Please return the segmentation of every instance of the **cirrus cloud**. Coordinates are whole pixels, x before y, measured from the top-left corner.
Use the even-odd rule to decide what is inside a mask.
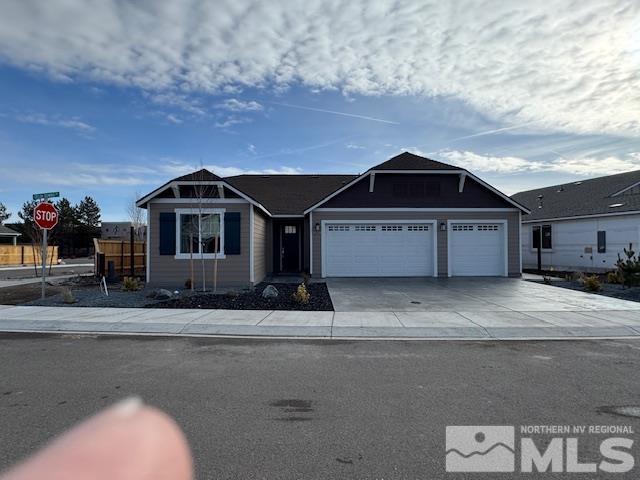
[[[640,4],[632,0],[536,2],[507,2],[500,0],[461,0],[456,2],[395,0],[325,0],[311,3],[303,0],[261,2],[254,0],[177,0],[170,2],[122,2],[115,0],[9,0],[4,2],[0,28],[0,58],[16,66],[48,72],[53,78],[65,81],[84,79],[140,88],[165,96],[197,111],[201,108],[180,97],[193,92],[235,92],[247,87],[270,88],[277,92],[299,83],[312,90],[338,89],[347,94],[444,96],[458,98],[492,119],[508,126],[534,122],[539,130],[636,136],[640,133],[640,53],[637,33]]]

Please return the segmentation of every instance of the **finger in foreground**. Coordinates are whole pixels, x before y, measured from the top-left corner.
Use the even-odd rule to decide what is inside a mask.
[[[140,399],[132,398],[123,401],[83,422],[58,438],[42,450],[5,474],[0,476],[0,480],[33,480],[45,478],[49,480],[84,480],[90,478],[96,480],[192,480],[192,461],[187,441],[177,424],[168,416],[157,409],[145,406]]]

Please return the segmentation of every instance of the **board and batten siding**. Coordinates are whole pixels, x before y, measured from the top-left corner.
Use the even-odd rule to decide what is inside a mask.
[[[266,263],[267,253],[267,217],[255,208],[254,210],[254,283],[260,283],[265,277],[267,273],[267,267]]]
[[[511,211],[485,212],[464,211],[456,212],[418,211],[412,212],[389,211],[351,212],[327,211],[317,210],[313,211],[313,223],[334,220],[387,220],[391,223],[400,220],[434,220],[438,221],[437,236],[437,250],[438,276],[448,276],[448,260],[447,231],[440,231],[439,226],[441,222],[460,220],[507,220],[508,275],[515,277],[521,275],[520,260],[520,228],[519,211],[515,209]],[[313,231],[313,277],[320,277],[322,273],[322,233]]]
[[[194,204],[178,203],[156,203],[150,202],[148,206],[149,236],[150,285],[183,289],[190,276],[190,259],[177,259],[172,255],[159,255],[159,218],[161,212],[175,212],[176,208],[191,209],[197,214],[198,208]],[[250,285],[249,254],[249,203],[226,203],[222,204],[208,203],[202,208],[218,208],[225,209],[225,213],[240,212],[240,255],[228,255],[223,259],[218,259],[218,287]],[[194,257],[194,284],[196,288],[202,288],[202,260]],[[205,276],[207,289],[213,285],[214,259],[205,259]]]

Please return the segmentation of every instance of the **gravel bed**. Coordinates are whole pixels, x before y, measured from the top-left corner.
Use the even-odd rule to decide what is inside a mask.
[[[63,300],[63,295],[59,294],[49,297],[43,300],[39,299],[31,302],[24,303],[23,305],[48,306],[83,307],[108,307],[131,308],[141,308],[159,302],[147,297],[155,289],[149,288],[145,288],[141,290],[128,292],[120,290],[119,285],[113,285],[109,287],[109,297],[103,294],[98,286],[90,287],[70,288],[77,302],[72,304],[65,304]]]
[[[279,283],[273,284],[279,292],[278,298],[263,298],[261,294],[268,283],[257,284],[253,291],[245,291],[233,294],[196,293],[184,295],[178,298],[147,305],[153,308],[164,308],[215,309],[248,310],[294,310],[317,311],[333,311],[333,305],[327,287],[325,283],[312,283],[307,286],[310,297],[309,303],[305,305],[295,302],[291,297],[299,285],[296,283]]]
[[[602,289],[598,292],[589,292],[577,281],[568,280],[560,281],[554,279],[551,284],[552,286],[590,293],[615,298],[631,301],[640,302],[640,287],[624,288],[621,285],[605,283],[601,284]],[[544,283],[542,280],[527,280],[536,283]]]

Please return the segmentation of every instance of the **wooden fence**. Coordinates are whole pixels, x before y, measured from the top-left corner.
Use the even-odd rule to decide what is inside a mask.
[[[26,245],[0,245],[0,266],[15,265],[42,265],[41,252],[41,248],[39,245],[33,246],[28,244]],[[47,265],[51,264],[56,265],[58,261],[58,246],[49,246],[47,252]]]
[[[134,241],[132,245],[131,241],[112,240],[94,239],[95,253],[95,271],[97,276],[107,276],[109,273],[109,262],[113,262],[114,266],[114,273],[121,277],[126,276],[144,276],[146,272],[146,242],[142,241]],[[133,275],[131,270],[132,262],[133,257]]]

